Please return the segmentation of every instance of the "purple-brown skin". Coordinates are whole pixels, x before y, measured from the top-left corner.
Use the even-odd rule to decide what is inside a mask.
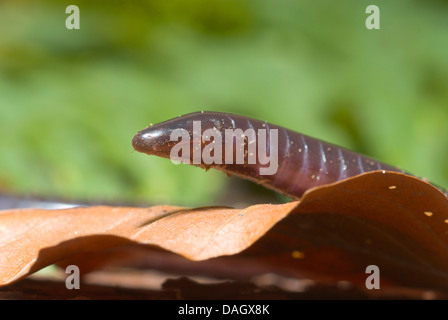
[[[257,133],[259,129],[266,129],[267,135],[267,141],[269,141],[269,130],[278,129],[278,171],[272,175],[260,175],[259,167],[268,165],[250,164],[245,160],[244,164],[224,164],[224,151],[222,164],[213,164],[207,165],[203,163],[196,165],[207,169],[211,167],[225,172],[230,175],[234,175],[251,180],[294,199],[300,198],[305,191],[313,187],[329,184],[370,171],[383,170],[404,173],[401,169],[391,166],[341,147],[262,121],[238,115],[218,112],[197,112],[178,117],[146,128],[135,135],[132,142],[134,149],[141,152],[166,158],[170,158],[171,147],[181,142],[169,140],[172,131],[179,128],[186,129],[192,138],[193,121],[200,121],[202,132],[214,128],[221,132],[223,138],[225,129],[240,129],[244,131],[249,128],[253,128]],[[190,142],[190,163],[193,163],[193,138]],[[206,141],[201,143],[202,148],[210,142]],[[224,150],[224,138],[222,140]]]

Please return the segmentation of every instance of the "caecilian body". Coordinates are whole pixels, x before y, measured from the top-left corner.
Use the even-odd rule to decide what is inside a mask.
[[[183,156],[183,161],[206,168],[213,168],[254,181],[293,198],[299,198],[307,189],[335,182],[367,172],[379,170],[398,172],[403,173],[403,170],[333,144],[325,142],[273,124],[239,115],[216,112],[198,112],[178,117],[149,127],[137,133],[133,139],[133,146],[137,151],[172,159],[172,153],[173,147],[180,151],[182,145],[189,144],[188,148],[181,150],[189,150],[188,154]],[[249,159],[252,153],[262,151],[275,162],[276,167],[272,174],[263,174],[261,168],[267,168],[266,160],[261,162],[259,157],[254,161]],[[221,148],[220,161],[210,162],[196,157],[207,149],[216,151]],[[229,161],[229,148],[227,136],[228,132],[236,132],[231,141],[234,153],[233,161]],[[245,161],[237,163],[236,154],[243,151]],[[245,139],[237,139],[241,131],[245,135]],[[250,143],[256,143],[257,149],[251,149]],[[262,139],[262,144],[251,139]],[[175,140],[172,136],[173,132],[177,132]],[[249,132],[256,132],[255,136],[250,136]],[[277,159],[272,158],[274,152]],[[193,132],[199,128],[200,132]]]

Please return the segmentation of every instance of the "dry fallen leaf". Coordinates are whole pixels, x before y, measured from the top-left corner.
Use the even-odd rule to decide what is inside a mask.
[[[43,267],[80,252],[95,251],[131,243],[154,245],[182,255],[192,260],[202,260],[217,256],[235,254],[245,249],[294,208],[297,203],[288,203],[283,205],[257,205],[242,210],[225,208],[187,209],[176,207],[160,206],[149,208],[103,207],[87,207],[59,210],[6,210],[0,213],[0,240],[2,253],[0,257],[0,285],[7,284]]]
[[[201,208],[191,209],[163,206],[148,208],[94,207],[50,211],[40,210],[8,210],[0,212],[0,285],[9,284],[43,267],[63,260],[76,262],[82,271],[84,262],[87,270],[95,269],[94,265],[88,266],[89,256],[102,257],[96,266],[119,261],[119,265],[134,264],[136,257],[147,256],[147,266],[155,267],[152,257],[165,256],[157,262],[159,268],[177,268],[188,273],[206,274],[240,280],[254,277],[262,282],[281,287],[288,278],[288,290],[303,291],[304,284],[323,283],[365,289],[366,269],[367,265],[377,265],[381,271],[382,292],[399,288],[420,288],[424,291],[448,292],[448,199],[436,188],[418,179],[398,173],[372,172],[308,191],[300,201],[277,205],[256,205],[242,210],[225,208]],[[272,274],[271,281],[261,277]],[[131,250],[142,246],[145,250]]]

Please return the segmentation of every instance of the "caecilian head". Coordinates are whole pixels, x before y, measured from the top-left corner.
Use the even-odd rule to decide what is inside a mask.
[[[190,150],[193,152],[193,144],[195,136],[201,138],[203,132],[208,129],[213,129],[221,131],[232,126],[231,122],[223,113],[215,112],[196,112],[162,122],[148,127],[138,132],[133,138],[132,143],[135,150],[147,154],[170,158],[171,149],[175,146],[179,147],[188,142],[191,146]]]

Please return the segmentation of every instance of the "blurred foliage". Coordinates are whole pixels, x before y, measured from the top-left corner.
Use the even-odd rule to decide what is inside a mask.
[[[59,0],[37,1],[0,1],[0,188],[4,190],[77,199],[126,200],[193,205],[212,204],[228,179],[222,173],[182,165],[174,166],[170,161],[132,152],[131,137],[145,126],[187,113],[202,110],[228,111],[266,120],[369,155],[430,179],[443,186],[448,186],[448,38],[447,1],[374,0],[381,10],[381,30],[366,30],[365,25],[367,1],[351,0],[332,1],[216,0],[74,1],[62,4]],[[65,29],[65,7],[70,4],[78,5],[81,12],[81,30]]]

